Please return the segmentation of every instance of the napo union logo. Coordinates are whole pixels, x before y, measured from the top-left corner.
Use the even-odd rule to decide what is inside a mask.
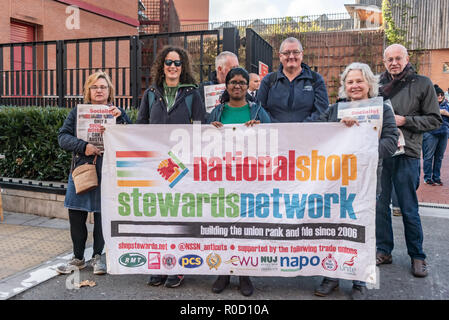
[[[170,254],[167,254],[162,257],[162,262],[163,266],[167,269],[172,269],[175,267],[176,263],[176,258],[174,255]]]
[[[127,253],[122,255],[119,259],[119,263],[123,266],[131,268],[139,267],[145,264],[147,260],[146,257],[141,254],[137,253]]]
[[[322,266],[325,270],[330,271],[334,271],[337,269],[338,265],[337,261],[333,258],[332,254],[329,254],[326,258],[322,260]]]
[[[217,271],[222,261],[221,257],[218,254],[212,253],[207,256],[206,261],[211,271],[214,267]]]

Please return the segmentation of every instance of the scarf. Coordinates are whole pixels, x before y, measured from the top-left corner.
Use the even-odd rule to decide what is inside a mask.
[[[381,94],[385,99],[390,99],[403,89],[410,79],[416,75],[416,72],[413,67],[409,62],[404,69],[397,77],[393,78],[391,74],[387,71],[382,74],[380,78],[380,84],[383,86],[379,89]]]

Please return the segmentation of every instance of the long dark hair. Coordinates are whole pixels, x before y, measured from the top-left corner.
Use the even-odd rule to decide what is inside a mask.
[[[174,46],[164,46],[158,54],[151,70],[151,74],[153,82],[153,84],[159,87],[162,87],[165,76],[164,71],[164,63],[165,59],[169,52],[175,51],[179,55],[182,62],[182,69],[180,77],[180,83],[185,84],[195,84],[196,82],[194,78],[190,63],[190,60],[188,52],[182,48]]]
[[[232,78],[237,75],[240,75],[245,78],[248,84],[249,82],[249,74],[244,68],[238,67],[230,70],[226,76],[225,82],[227,87]],[[220,103],[225,103],[229,101],[230,100],[230,96],[227,90],[227,88],[223,93],[220,99]]]

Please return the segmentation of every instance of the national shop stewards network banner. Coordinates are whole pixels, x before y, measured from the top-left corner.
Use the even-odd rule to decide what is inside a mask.
[[[183,274],[273,276],[293,277],[318,275],[375,282],[375,212],[376,174],[378,158],[378,134],[375,127],[369,123],[349,128],[339,123],[261,124],[249,129],[242,125],[226,125],[220,129],[207,125],[119,125],[107,126],[104,136],[105,148],[102,177],[102,210],[103,232],[106,243],[108,272],[112,274]]]

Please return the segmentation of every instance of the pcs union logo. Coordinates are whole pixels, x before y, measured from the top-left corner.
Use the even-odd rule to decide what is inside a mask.
[[[203,264],[203,260],[200,256],[196,255],[186,255],[182,257],[180,257],[178,263],[179,261],[180,266],[184,268],[190,268],[190,269],[199,267]]]

